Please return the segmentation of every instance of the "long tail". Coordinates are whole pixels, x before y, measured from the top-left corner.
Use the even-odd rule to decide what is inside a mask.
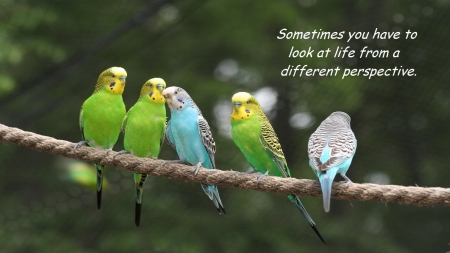
[[[138,228],[140,224],[141,211],[143,192],[143,186],[148,176],[147,174],[134,173],[135,191],[136,200],[135,209],[135,224]]]
[[[97,206],[99,210],[101,207],[102,189],[103,175],[103,171],[104,167],[103,165],[95,164],[97,172],[97,182],[96,186],[97,194]]]
[[[323,197],[323,204],[325,212],[329,212],[330,208],[330,204],[331,192],[332,182],[333,182],[329,177],[325,176],[323,178],[322,176],[320,180]]]
[[[204,191],[213,202],[217,209],[219,213],[220,214],[224,213],[222,214],[226,215],[226,213],[223,205],[221,201],[217,186],[213,185],[211,185],[201,184],[202,188]]]
[[[336,175],[336,170],[330,169],[332,170],[329,170],[325,173],[319,175],[319,179],[321,186],[323,197],[323,204],[325,212],[329,212],[330,208],[331,190],[333,181]]]
[[[323,238],[317,228],[314,222],[308,213],[298,197],[294,195],[290,194],[291,195],[287,195],[290,200],[295,204],[303,216],[307,221],[314,231],[324,244],[326,244],[325,240]]]

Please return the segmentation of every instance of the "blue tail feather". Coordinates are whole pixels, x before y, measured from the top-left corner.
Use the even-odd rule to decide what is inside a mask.
[[[319,175],[319,179],[321,186],[323,197],[323,204],[325,212],[329,212],[330,208],[330,205],[331,193],[333,181],[336,175],[337,169],[338,168],[333,168],[328,170],[324,173]]]
[[[202,188],[204,191],[213,202],[217,209],[219,213],[220,214],[224,213],[222,214],[226,215],[226,213],[223,205],[221,201],[217,186],[213,185],[211,185],[201,184]]]

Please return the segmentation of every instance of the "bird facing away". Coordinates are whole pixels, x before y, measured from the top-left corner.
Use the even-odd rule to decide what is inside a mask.
[[[349,115],[343,112],[338,111],[333,113],[323,121],[315,132],[310,136],[308,144],[308,150],[309,164],[313,171],[317,176],[320,182],[323,196],[323,203],[325,211],[329,213],[330,207],[331,190],[333,181],[337,173],[341,174],[347,183],[351,183],[351,180],[345,175],[349,168],[357,148],[357,141],[354,134],[351,129],[350,124],[351,119]]]
[[[165,100],[162,93],[166,86],[165,80],[158,78],[152,78],[143,85],[140,95],[134,106],[130,108],[123,121],[122,128],[124,135],[124,143],[125,153],[128,152],[138,157],[157,158],[159,154],[164,139],[166,124],[166,117]],[[140,223],[141,209],[143,193],[143,186],[147,178],[147,174],[134,173],[134,178],[136,194],[135,215],[135,223],[138,227]]]
[[[123,118],[124,118],[126,111],[122,96],[125,86],[127,74],[124,68],[118,67],[111,67],[101,73],[99,77],[93,93],[83,104],[80,113],[79,122],[83,140],[77,144],[74,148],[84,144],[92,147],[96,147],[111,150],[118,139]],[[101,206],[102,185],[103,175],[103,165],[96,164],[97,174],[97,206],[99,210]]]
[[[166,135],[169,142],[177,151],[180,161],[189,163],[196,166],[195,174],[201,166],[208,169],[215,169],[215,163],[214,159],[216,148],[209,125],[199,109],[187,92],[183,89],[178,87],[173,86],[165,89],[163,93],[171,112],[171,118],[167,125]],[[211,185],[201,184],[203,190],[213,202],[220,214],[226,214],[225,210],[220,198],[217,186]]]
[[[251,94],[244,92],[238,92],[232,97],[233,109],[231,116],[232,137],[235,143],[244,155],[246,159],[254,169],[265,175],[284,177],[291,177],[289,169],[277,136],[275,132],[257,100]],[[323,238],[316,227],[314,222],[297,196],[289,193],[288,198],[293,202],[321,240],[326,244]]]

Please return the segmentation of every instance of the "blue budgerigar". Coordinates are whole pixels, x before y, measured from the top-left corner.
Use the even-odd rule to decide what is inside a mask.
[[[171,112],[171,118],[167,125],[166,136],[168,141],[176,150],[181,161],[196,166],[195,174],[200,167],[211,169],[215,169],[215,164],[214,159],[216,148],[209,125],[203,116],[201,112],[187,92],[183,89],[178,87],[173,86],[165,89],[162,93],[166,100]],[[217,186],[211,185],[201,184],[204,191],[213,202],[220,214],[226,214],[220,198]]]
[[[357,141],[353,132],[350,126],[350,116],[343,112],[333,112],[333,113],[323,121],[316,131],[311,136],[308,143],[308,148],[309,164],[319,179],[323,195],[323,202],[325,211],[329,213],[330,207],[330,201],[332,184],[337,172],[344,178],[347,183],[351,183],[351,180],[345,175],[351,163],[357,147]]]

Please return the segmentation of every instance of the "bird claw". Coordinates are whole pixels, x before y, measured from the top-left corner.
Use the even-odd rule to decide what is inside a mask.
[[[73,149],[74,152],[79,146],[84,145],[88,145],[88,141],[83,141],[85,140],[81,141],[76,144],[75,145]]]
[[[354,183],[350,180],[346,181],[348,180],[344,181],[340,181],[345,184],[346,188],[347,187],[351,184]]]
[[[112,157],[114,158],[119,155],[126,154],[130,154],[132,153],[126,150],[123,150],[118,152]]]
[[[258,175],[257,181],[260,181],[263,177],[268,176],[269,172],[270,171],[266,171],[265,173],[259,176]]]
[[[240,175],[245,173],[243,172],[236,172],[234,175],[235,177]]]
[[[257,170],[254,170],[253,168],[253,170],[245,172],[237,172],[235,175],[235,176],[243,174],[250,174],[261,173]]]
[[[341,175],[345,180],[345,182],[346,186],[351,185],[349,184],[353,183],[345,174],[341,174]]]
[[[198,171],[202,166],[202,164],[200,161],[199,164],[198,162],[196,166],[195,164],[194,174],[197,175]]]
[[[164,162],[164,165],[168,163],[174,163],[183,164],[187,162],[184,160],[168,160]]]
[[[108,148],[110,149],[106,149],[107,153],[108,156],[110,152],[113,151],[112,147]]]
[[[165,166],[167,164],[172,163],[183,164],[187,161],[183,160],[166,160],[168,161],[164,161],[158,168]]]

